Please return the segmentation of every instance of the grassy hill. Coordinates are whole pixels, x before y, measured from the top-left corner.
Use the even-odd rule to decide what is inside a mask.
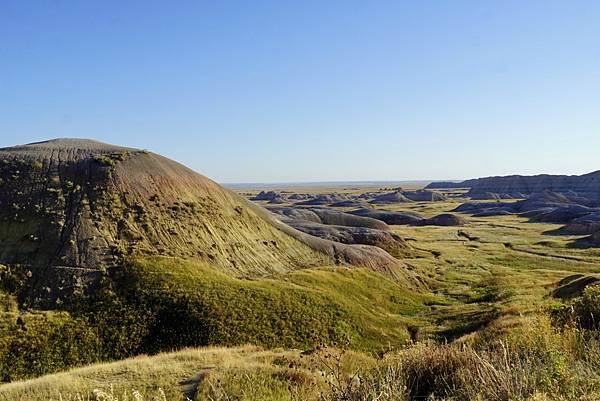
[[[328,267],[296,271],[267,279],[249,280],[232,277],[202,263],[173,258],[155,257],[135,260],[125,264],[117,276],[104,278],[93,295],[81,298],[64,308],[69,312],[32,312],[20,316],[21,324],[14,323],[18,313],[6,312],[2,315],[6,326],[3,333],[4,352],[0,349],[1,372],[8,378],[17,379],[59,370],[72,365],[178,348],[186,346],[255,344],[270,347],[308,348],[321,342],[345,344],[351,348],[379,352],[389,347],[401,346],[411,339],[410,328],[420,326],[421,316],[437,298],[401,286],[379,273],[363,268]],[[58,345],[69,341],[68,351]]]
[[[412,317],[424,308],[423,284],[414,270],[377,247],[341,244],[306,235],[280,222],[267,211],[180,164],[150,152],[79,139],[59,139],[0,150],[0,295],[6,307],[0,314],[0,371],[6,381],[56,371],[76,365],[187,346],[252,343],[268,346],[306,346],[315,341],[349,341],[355,348],[375,349],[407,340]],[[363,295],[359,302],[351,303],[344,296],[345,291]]]

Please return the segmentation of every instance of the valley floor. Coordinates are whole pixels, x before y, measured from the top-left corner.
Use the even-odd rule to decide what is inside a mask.
[[[433,305],[425,320],[430,322],[430,326],[420,328],[425,334],[437,333],[451,340],[478,329],[495,320],[510,320],[515,316],[539,311],[557,303],[550,295],[562,279],[584,275],[598,276],[600,272],[600,249],[584,249],[572,246],[573,241],[581,237],[548,234],[562,225],[530,222],[527,218],[516,216],[495,216],[491,217],[469,217],[469,225],[462,227],[437,227],[433,226],[417,227],[395,226],[395,231],[410,241],[415,248],[426,251],[430,256],[412,259],[407,262],[430,274],[433,292],[444,301],[439,305]],[[395,210],[413,210],[428,216],[455,209],[461,201],[422,203],[395,208]]]

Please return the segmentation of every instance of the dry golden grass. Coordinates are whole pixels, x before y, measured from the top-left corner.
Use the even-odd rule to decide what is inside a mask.
[[[77,393],[84,397],[92,397],[95,389],[106,391],[112,390],[115,394],[129,393],[134,389],[143,393],[155,393],[162,388],[169,399],[181,399],[181,387],[179,383],[192,377],[201,370],[218,365],[224,368],[238,366],[256,366],[278,355],[275,351],[265,351],[253,346],[235,348],[226,348],[212,347],[200,349],[188,349],[173,353],[165,353],[152,356],[141,356],[117,362],[92,365],[42,377],[35,379],[7,384],[0,386],[0,400],[21,400],[25,401],[56,400],[69,394]]]
[[[111,401],[136,400],[134,392],[146,397],[164,396],[167,401],[180,400],[195,396],[195,387],[199,386],[198,399],[223,400],[235,394],[238,400],[270,400],[291,399],[290,383],[297,385],[294,394],[316,399],[325,386],[322,374],[324,367],[316,356],[303,356],[298,350],[265,350],[251,345],[234,348],[213,347],[185,350],[153,356],[142,356],[112,363],[97,364],[35,379],[7,384],[0,386],[0,400],[44,401],[53,400],[90,400]],[[375,360],[367,355],[347,351],[343,355],[343,371],[354,371],[374,365]]]
[[[99,364],[33,380],[0,386],[0,400],[21,400],[28,401],[67,400],[134,401],[151,400],[168,401],[185,399],[217,401],[237,400],[242,401],[306,401],[441,400],[554,401],[597,400],[600,394],[600,343],[597,332],[587,332],[572,328],[556,329],[545,315],[527,318],[508,335],[491,326],[464,344],[438,345],[431,343],[419,343],[402,350],[390,352],[380,359],[358,353],[320,346],[308,353],[292,350],[265,350],[255,347],[186,349],[178,352],[140,357],[108,364]],[[186,387],[191,381],[194,387]]]

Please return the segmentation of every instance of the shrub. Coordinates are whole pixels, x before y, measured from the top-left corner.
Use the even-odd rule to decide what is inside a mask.
[[[125,269],[117,291],[130,306],[144,310],[142,324],[150,323],[147,339],[143,348],[143,352],[155,352],[183,347],[215,344],[234,345],[249,343],[266,346],[300,347],[313,345],[316,339],[332,342],[340,342],[357,335],[352,320],[342,308],[329,300],[325,295],[300,289],[293,286],[271,282],[253,282],[231,278],[214,270],[191,263],[162,258],[131,262]]]
[[[148,308],[142,304],[128,303],[109,289],[101,289],[96,296],[78,305],[77,313],[85,316],[100,338],[103,359],[108,360],[125,358],[140,353],[144,343],[149,341],[150,328],[153,323],[153,318]]]
[[[576,300],[573,305],[573,311],[574,317],[580,327],[588,329],[593,329],[597,330],[600,329],[600,285],[594,285],[586,288],[583,294],[583,296]]]
[[[43,167],[43,163],[37,160],[32,162],[32,168],[36,170],[41,170]]]
[[[2,377],[7,381],[27,378],[51,372],[63,370],[70,367],[97,362],[100,358],[100,341],[94,330],[83,319],[74,319],[66,314],[61,314],[57,316],[46,317],[36,324],[25,328],[15,334],[9,341],[2,359]]]
[[[522,327],[515,329],[507,335],[499,335],[492,341],[488,335],[484,344],[475,344],[479,349],[466,345],[417,344],[383,359],[374,370],[361,371],[361,383],[343,396],[338,392],[333,392],[324,399],[334,401],[366,401],[375,399],[400,400],[426,399],[463,401],[480,400],[510,401],[517,400],[591,400],[600,395],[600,345],[597,336],[582,337],[578,331],[573,329],[558,330],[552,327],[547,317],[539,316],[525,321]]]

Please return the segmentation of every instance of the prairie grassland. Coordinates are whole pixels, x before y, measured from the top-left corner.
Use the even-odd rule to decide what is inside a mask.
[[[271,350],[250,346],[227,348],[196,348],[86,367],[35,379],[0,386],[0,400],[46,401],[62,395],[65,400],[77,394],[94,399],[93,389],[111,390],[123,401],[123,393],[132,398],[134,389],[152,400],[162,388],[168,401],[189,398],[214,401],[236,400],[345,401],[438,399],[443,400],[579,400],[590,401],[600,399],[600,342],[597,327],[579,327],[576,319],[551,320],[549,316],[569,302],[550,297],[560,280],[576,274],[600,275],[600,250],[572,248],[573,237],[548,235],[559,225],[535,223],[514,215],[469,219],[465,227],[423,227],[395,226],[393,230],[423,252],[406,262],[420,273],[430,292],[414,291],[373,272],[336,267],[304,270],[253,281],[235,279],[197,264],[166,257],[140,261],[137,266],[144,281],[140,291],[161,289],[146,301],[150,304],[170,299],[174,305],[185,306],[186,316],[196,316],[193,297],[199,296],[197,305],[208,309],[216,332],[210,343],[228,344],[259,343]],[[415,202],[385,208],[416,211],[428,217],[454,209],[461,200],[442,202]],[[295,348],[306,350],[322,339],[343,339],[353,351],[322,347],[305,354]],[[593,305],[600,304],[600,295],[588,302],[587,319],[600,313]],[[320,332],[319,339],[310,339],[311,324]]]
[[[497,216],[481,218],[468,217],[469,225],[462,227],[423,227],[395,226],[395,232],[408,239],[411,245],[432,255],[406,260],[421,271],[429,272],[431,291],[446,301],[445,305],[433,305],[430,313],[424,320],[432,323],[431,327],[421,327],[424,333],[437,333],[450,340],[478,329],[501,317],[504,321],[556,305],[559,301],[549,297],[550,293],[561,279],[577,274],[600,275],[600,250],[575,248],[571,244],[578,236],[555,236],[547,234],[561,225],[529,222],[526,218],[515,216]],[[448,211],[459,205],[459,201],[411,203],[393,209],[418,211],[424,215],[429,216]]]
[[[536,400],[597,400],[600,395],[600,340],[597,333],[571,329],[558,330],[551,325],[548,317],[538,316],[528,318],[509,334],[500,334],[494,326],[484,329],[467,345],[442,345],[419,343],[377,358],[364,354],[320,346],[305,354],[295,350],[265,350],[255,347],[189,349],[148,357],[144,356],[107,364],[99,364],[27,381],[0,386],[0,400],[46,401],[51,400],[89,399],[102,401],[147,400],[162,400],[163,391],[166,400],[222,401],[229,400],[301,401],[444,400]],[[114,398],[101,398],[95,390],[115,394]],[[147,398],[134,398],[135,391]]]
[[[214,347],[187,349],[170,353],[164,353],[153,356],[141,356],[117,362],[98,364],[50,375],[35,379],[7,384],[0,387],[0,400],[15,400],[32,401],[68,399],[79,395],[85,399],[90,398],[95,399],[94,390],[115,394],[119,400],[127,396],[131,398],[134,390],[144,394],[158,395],[159,389],[165,392],[167,400],[179,400],[184,398],[187,389],[189,398],[195,397],[196,387],[200,387],[202,396],[225,391],[229,393],[238,392],[232,388],[236,385],[241,394],[247,393],[245,399],[275,399],[287,391],[290,380],[302,381],[305,379],[314,382],[314,386],[307,386],[306,391],[318,391],[317,384],[323,385],[318,365],[307,362],[310,358],[301,357],[299,350],[267,350],[254,346],[243,346],[234,348]],[[363,367],[374,366],[375,360],[367,355],[346,351],[343,358],[343,369],[348,372]],[[242,383],[250,377],[254,378],[251,382]]]

